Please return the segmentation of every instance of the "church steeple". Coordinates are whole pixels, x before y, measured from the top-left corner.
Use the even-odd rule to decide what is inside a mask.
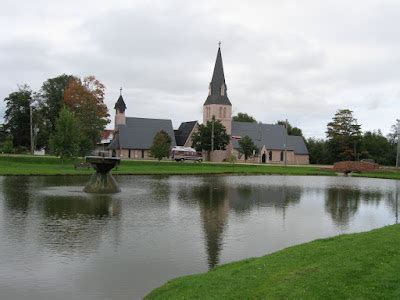
[[[116,109],[115,118],[115,130],[117,130],[117,126],[120,125],[125,125],[126,123],[125,111],[126,109],[127,108],[122,96],[122,88],[120,88],[120,95],[114,107],[115,111]]]
[[[211,81],[209,87],[209,94],[204,104],[204,105],[217,104],[223,105],[227,105],[232,106],[227,95],[227,87],[225,81],[223,66],[220,44],[219,42],[219,46],[213,73]]]
[[[221,121],[225,127],[228,134],[231,134],[232,122],[232,105],[227,95],[227,88],[225,80],[223,65],[220,44],[219,45],[215,64],[211,82],[210,81],[209,87],[209,91],[208,96],[203,106],[203,123],[206,124],[206,122],[212,120],[214,116],[215,119]]]
[[[124,113],[126,109],[126,105],[123,99],[122,94],[122,86],[120,89],[120,95],[114,107],[118,112],[123,113]]]

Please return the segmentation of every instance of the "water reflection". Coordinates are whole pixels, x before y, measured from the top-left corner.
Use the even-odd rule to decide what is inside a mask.
[[[5,230],[7,230],[8,236],[19,240],[23,240],[27,230],[28,216],[30,197],[30,177],[26,176],[20,178],[11,176],[3,178],[2,185],[4,198],[3,205],[3,217],[5,226]]]
[[[337,187],[331,187],[326,190],[325,203],[325,210],[331,217],[334,223],[339,226],[344,227],[348,226],[353,217],[355,216],[358,210],[360,205],[360,201],[364,201],[367,205],[378,205],[381,201],[383,197],[383,193],[379,190],[371,191],[363,191],[359,189],[355,188]]]

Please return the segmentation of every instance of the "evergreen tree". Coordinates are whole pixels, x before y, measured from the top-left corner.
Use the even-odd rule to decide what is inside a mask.
[[[62,159],[73,157],[77,157],[79,153],[79,147],[81,139],[80,130],[80,126],[79,122],[75,116],[73,112],[69,111],[67,107],[63,107],[60,112],[58,119],[56,120],[56,124],[54,134],[50,139],[53,150],[54,153]]]
[[[239,152],[243,154],[245,158],[245,162],[250,157],[257,151],[257,148],[250,137],[246,135],[247,136],[245,136],[239,140]]]
[[[162,130],[156,134],[153,140],[153,143],[150,149],[150,155],[155,158],[156,158],[160,161],[161,161],[163,157],[168,157],[171,149],[171,137],[164,131]]]
[[[326,132],[328,140],[328,145],[329,151],[333,161],[348,160],[358,160],[358,153],[361,146],[362,135],[361,134],[361,125],[357,124],[357,120],[353,116],[352,111],[348,109],[343,109],[337,111],[332,121],[327,124],[327,130]]]

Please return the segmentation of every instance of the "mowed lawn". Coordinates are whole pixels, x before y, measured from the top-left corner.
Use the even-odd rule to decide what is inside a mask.
[[[127,174],[125,175],[146,174],[150,175],[159,174],[254,174],[271,174],[294,175],[336,175],[330,170],[312,166],[300,166],[302,167],[290,166],[286,167],[282,166],[237,164],[221,163],[204,163],[165,161],[131,161],[123,160],[117,170],[113,170],[113,174]],[[93,169],[74,169],[74,161],[66,161],[62,162],[59,158],[47,156],[46,157],[3,155],[0,158],[0,175],[70,175],[89,174],[93,173]]]
[[[364,233],[345,235],[319,240],[285,249],[281,251],[259,258],[253,258],[220,266],[204,274],[188,276],[172,280],[149,294],[145,299],[400,299],[400,225],[394,225]]]

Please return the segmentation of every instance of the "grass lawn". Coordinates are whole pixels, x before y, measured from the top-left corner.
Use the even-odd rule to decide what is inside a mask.
[[[400,299],[400,225],[394,225],[364,233],[344,235],[312,242],[288,248],[263,257],[248,259],[220,266],[207,273],[188,276],[172,280],[152,292],[145,298],[150,299],[250,299],[258,298],[269,299],[345,299]]]
[[[299,175],[336,175],[330,170],[323,170],[318,167],[308,166],[304,167],[260,165],[232,164],[224,163],[198,163],[188,162],[180,163],[173,161],[122,161],[117,170],[113,170],[113,174],[124,174],[128,175],[145,174],[151,175],[158,174],[266,174]],[[73,166],[73,161],[67,161],[63,162],[58,158],[54,157],[20,156],[10,156],[2,155],[0,158],[0,175],[68,175],[91,174],[93,170],[80,169],[75,170]]]

